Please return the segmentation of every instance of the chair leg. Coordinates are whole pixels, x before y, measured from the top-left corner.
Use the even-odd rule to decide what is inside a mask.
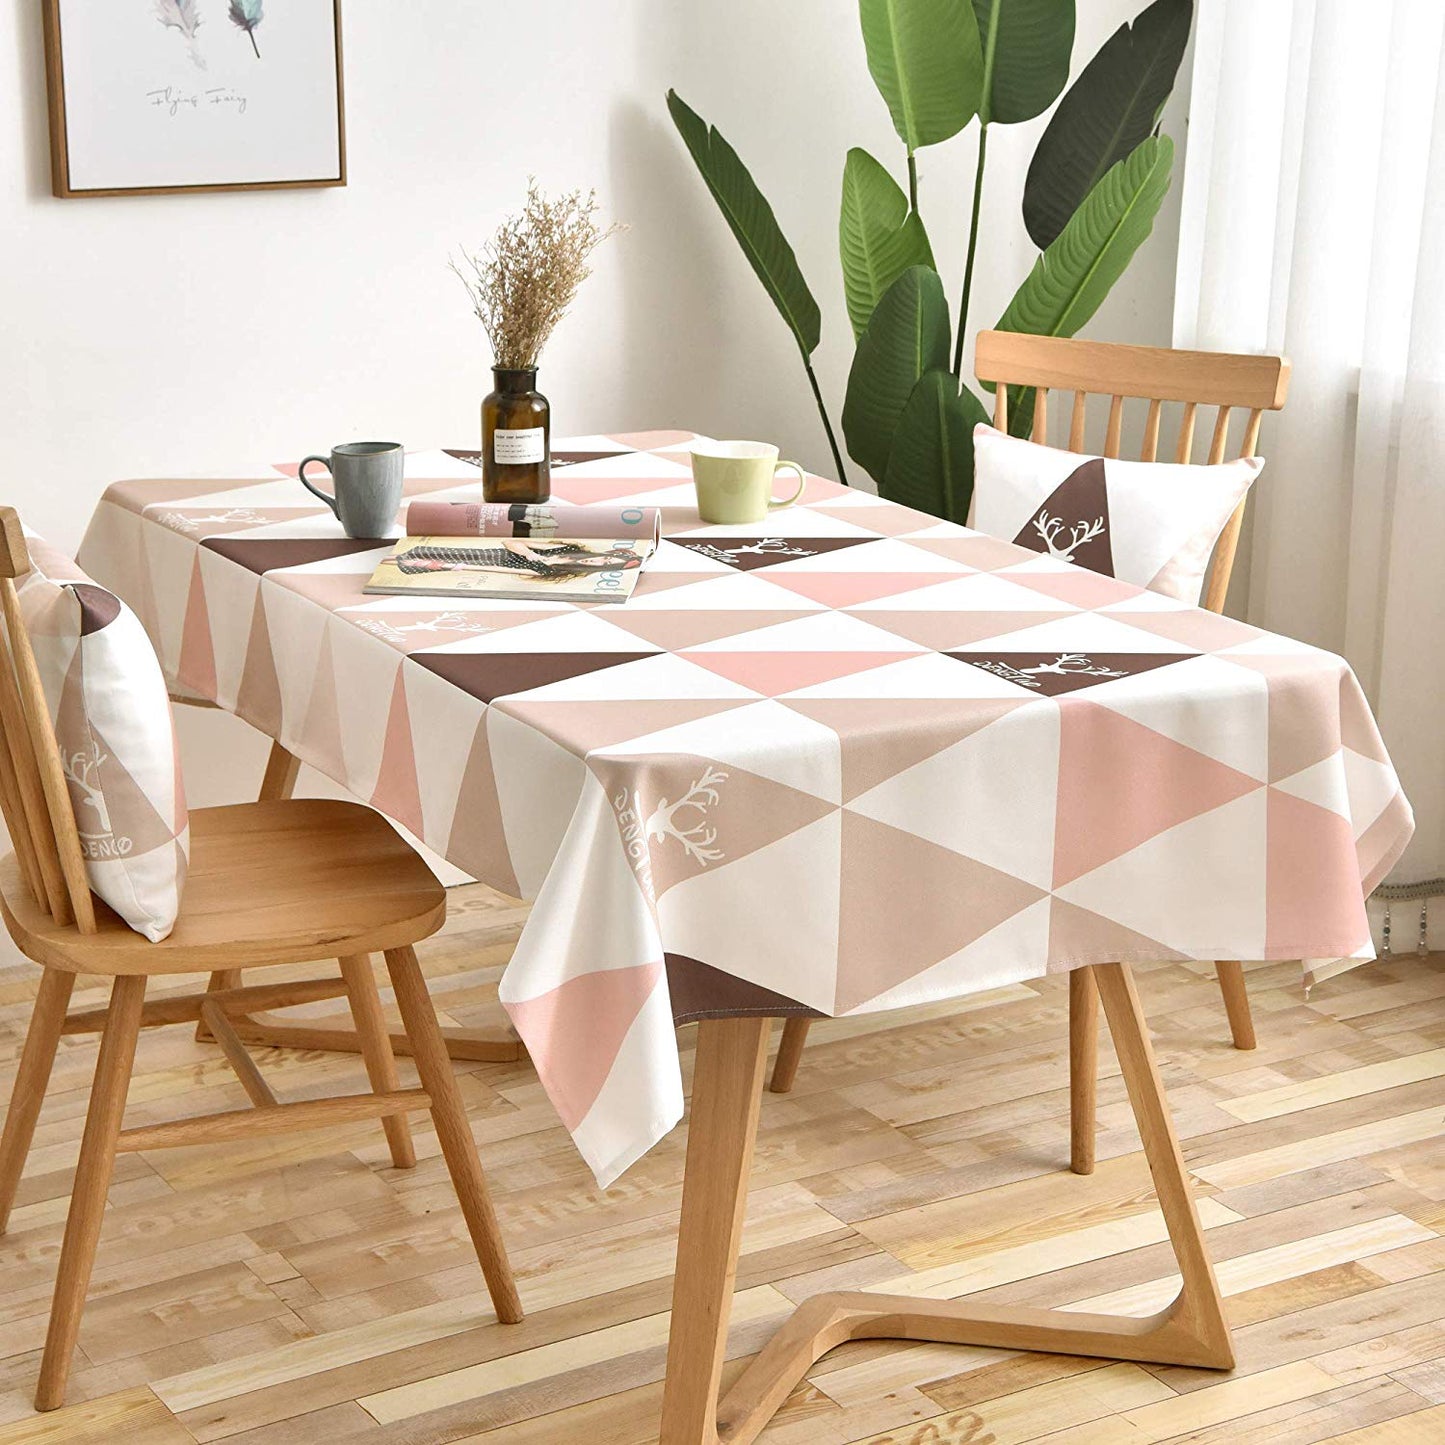
[[[769,1086],[771,1092],[785,1094],[791,1091],[812,1023],[809,1017],[790,1017],[785,1020],[782,1037]]]
[[[1218,961],[1215,966],[1218,981],[1228,1016],[1234,1046],[1241,1050],[1253,1050],[1257,1045],[1251,1009],[1246,989],[1242,964],[1238,961]]]
[[[382,1011],[380,998],[369,955],[340,958],[340,969],[345,983],[367,1073],[373,1090],[379,1093],[397,1091],[400,1084],[395,1058]],[[417,1160],[409,1122],[404,1114],[384,1117],[382,1122],[390,1148],[393,1166],[399,1169],[413,1168]]]
[[[1099,1017],[1099,995],[1091,968],[1078,968],[1069,973],[1069,1034],[1071,1134],[1071,1169],[1075,1174],[1086,1175],[1094,1173],[1095,1161]]]
[[[0,1235],[5,1233],[53,1066],[53,1062],[75,982],[75,974],[47,967],[42,973],[34,1009],[21,1056],[0,1143]]]
[[[145,976],[116,977],[100,1048],[60,1257],[53,1300],[35,1400],[36,1410],[49,1411],[62,1405],[100,1231],[134,1061],[146,983]]]
[[[411,947],[386,951],[386,963],[423,1087],[431,1097],[431,1112],[446,1163],[500,1322],[515,1323],[522,1319],[523,1311],[480,1161],[426,983]]]

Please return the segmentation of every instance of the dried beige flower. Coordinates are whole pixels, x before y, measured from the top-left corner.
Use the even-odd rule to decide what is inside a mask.
[[[596,192],[573,191],[550,201],[530,178],[524,211],[507,219],[479,254],[462,253],[450,266],[465,286],[492,345],[496,367],[508,369],[535,368],[541,350],[573,300],[582,282],[590,275],[589,257],[600,243],[627,228],[616,223],[603,229],[596,219]]]

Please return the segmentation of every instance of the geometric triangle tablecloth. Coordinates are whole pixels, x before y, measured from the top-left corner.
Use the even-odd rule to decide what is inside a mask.
[[[79,560],[141,615],[171,682],[237,713],[480,879],[536,904],[501,986],[504,1001],[562,1118],[602,1184],[612,1181],[682,1116],[675,1022],[717,1014],[864,1013],[957,996],[1089,963],[1157,959],[1305,959],[1307,981],[1374,956],[1363,901],[1409,841],[1412,817],[1357,681],[1341,658],[811,476],[801,504],[748,526],[699,525],[683,431],[559,442],[555,454],[554,499],[661,507],[664,539],[625,606],[365,596],[360,591],[386,547],[349,539],[283,466],[258,479],[117,483],[98,506]],[[464,454],[409,454],[406,495],[476,499],[481,478]]]

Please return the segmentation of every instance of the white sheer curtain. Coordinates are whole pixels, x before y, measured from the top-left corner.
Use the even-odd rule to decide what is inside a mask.
[[[1269,460],[1256,491],[1252,533],[1242,554],[1230,608],[1255,623],[1345,654],[1369,693],[1418,818],[1416,838],[1390,881],[1417,881],[1445,873],[1445,77],[1442,73],[1445,3],[1429,0],[1209,0],[1198,12],[1174,325],[1176,346],[1284,352],[1293,362],[1292,390],[1284,412],[1267,420],[1261,448]],[[1432,944],[1445,948],[1444,900],[1432,906]],[[1412,922],[1397,932],[1396,945],[1414,940]]]

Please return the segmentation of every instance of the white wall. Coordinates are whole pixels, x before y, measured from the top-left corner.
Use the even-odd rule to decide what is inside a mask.
[[[855,8],[848,0],[542,0],[401,6],[358,0],[344,4],[349,177],[347,189],[57,201],[50,196],[39,3],[16,0],[0,14],[0,384],[5,498],[58,543],[74,547],[102,488],[117,477],[207,472],[298,456],[350,437],[387,436],[415,445],[472,445],[490,358],[445,259],[460,242],[478,243],[522,197],[529,172],[548,190],[596,186],[609,212],[633,228],[600,256],[596,274],[545,355],[542,377],[560,433],[678,424],[720,434],[765,436],[817,471],[832,467],[795,349],[695,175],[662,104],[670,84],[731,139],[774,204],[825,314],[818,367],[836,422],[851,352],[836,251],[838,191],[846,148],[861,143],[902,175],[902,152],[865,67]],[[1039,122],[992,132],[973,327],[993,321],[1034,259],[1017,208]],[[1179,189],[1177,182],[1153,237],[1089,331],[1096,336],[1168,344]],[[921,154],[921,204],[950,293],[956,294],[965,243],[975,133]],[[184,723],[197,801],[245,786],[257,747],[234,720],[188,715]],[[1076,68],[1145,0],[1084,0],[1075,52]],[[1187,61],[1164,127],[1182,145]],[[241,754],[222,777],[206,765],[218,744]]]

